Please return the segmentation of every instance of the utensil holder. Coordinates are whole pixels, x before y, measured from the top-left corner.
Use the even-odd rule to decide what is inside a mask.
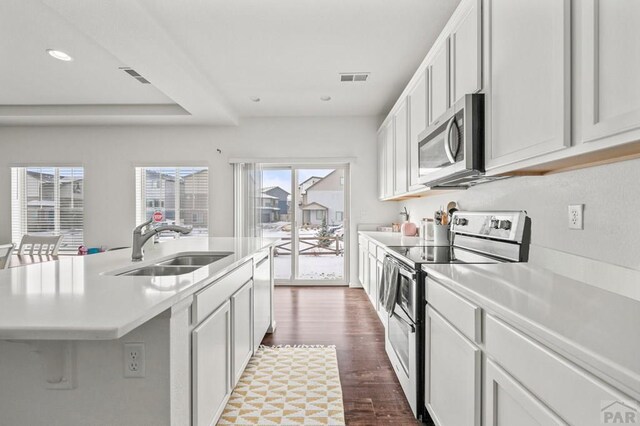
[[[450,229],[449,225],[434,224],[434,245],[439,246],[448,246],[450,243]]]

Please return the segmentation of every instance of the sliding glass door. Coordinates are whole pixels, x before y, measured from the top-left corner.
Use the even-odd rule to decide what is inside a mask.
[[[262,167],[262,189],[259,204],[262,234],[265,237],[276,237],[281,239],[275,253],[275,278],[277,284],[347,284],[348,256],[346,240],[348,221],[348,165],[318,167],[291,166]]]

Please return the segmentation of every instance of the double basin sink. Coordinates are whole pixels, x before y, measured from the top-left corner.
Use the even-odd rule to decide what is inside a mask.
[[[162,260],[154,264],[145,266],[138,268],[115,274],[118,276],[176,276],[189,273],[234,254],[230,252],[205,252],[207,253],[187,254],[179,254],[171,258]]]

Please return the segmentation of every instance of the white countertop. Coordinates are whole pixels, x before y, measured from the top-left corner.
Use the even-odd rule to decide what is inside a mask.
[[[119,338],[248,260],[259,251],[275,243],[277,239],[235,238],[184,238],[154,245],[145,251],[145,260],[135,263],[131,261],[131,250],[127,249],[86,256],[71,256],[55,261],[18,267],[0,271],[0,339],[89,340],[115,339]],[[178,253],[203,251],[212,252],[234,252],[229,256],[186,275],[160,277],[138,276],[116,276],[103,273],[140,267]]]
[[[631,297],[620,294],[556,273],[539,264],[523,263],[504,263],[500,264],[431,264],[422,267],[428,275],[479,305],[486,311],[500,317],[609,382],[613,382],[636,398],[640,398],[640,302]],[[362,232],[361,234],[384,246],[399,245],[407,239],[397,234],[392,237],[386,233]],[[404,245],[414,246],[416,242],[410,239]]]
[[[359,234],[372,240],[377,243],[388,247],[391,246],[420,246],[429,243],[421,237],[407,237],[398,232],[365,231],[359,231]]]

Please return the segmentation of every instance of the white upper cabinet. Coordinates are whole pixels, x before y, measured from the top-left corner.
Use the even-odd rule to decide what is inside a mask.
[[[450,62],[449,57],[449,38],[446,38],[439,46],[434,47],[435,52],[431,60],[428,65],[429,75],[429,124],[436,123],[449,107],[449,93],[450,75],[449,66]]]
[[[419,134],[426,129],[427,121],[427,78],[426,71],[422,71],[415,84],[408,94],[409,112],[409,143],[408,148],[409,158],[408,162],[409,174],[409,189],[419,186],[419,161],[418,152]]]
[[[408,112],[407,101],[406,99],[401,103],[394,116],[394,130],[395,136],[394,140],[395,152],[394,171],[395,175],[393,195],[402,195],[408,191],[408,169],[407,165],[408,157]]]
[[[385,149],[386,131],[386,126],[380,129],[378,135],[377,151],[378,165],[377,181],[378,183],[378,198],[381,199],[385,198],[385,161],[386,153]]]
[[[620,134],[624,142],[640,139],[640,2],[636,0],[621,0],[609,1],[585,0],[582,4],[582,21],[581,25],[582,57],[581,63],[582,73],[582,138],[585,143]]]
[[[390,197],[394,195],[394,171],[395,165],[394,128],[394,123],[392,119],[386,127],[384,145],[384,166],[385,170],[384,193],[384,198]]]
[[[452,66],[451,79],[451,104],[453,105],[467,94],[476,93],[482,89],[481,70],[482,34],[481,15],[481,0],[462,1],[458,9],[460,13],[456,20],[450,36]]]
[[[563,149],[570,145],[570,0],[485,0],[488,24],[487,45],[488,76],[490,94],[487,115],[490,132],[486,139],[486,166],[487,170]]]

